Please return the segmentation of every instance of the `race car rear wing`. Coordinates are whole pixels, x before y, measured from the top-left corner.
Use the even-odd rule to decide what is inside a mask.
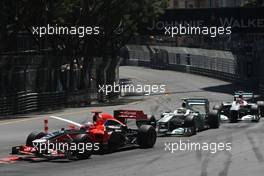
[[[142,125],[152,125],[155,129],[156,125],[156,120],[154,116],[151,116],[149,119],[147,114],[146,114],[141,110],[115,110],[114,113],[114,117],[121,122],[125,124],[126,124],[128,119],[134,119],[136,120],[136,124],[139,128]]]
[[[242,95],[244,99],[253,99],[254,97],[254,96],[253,92],[248,92],[238,91],[234,93],[234,97],[237,98],[240,96],[238,95]]]
[[[188,104],[208,104],[209,103],[208,99],[202,98],[182,98],[182,100],[186,102]]]
[[[127,119],[146,119],[148,118],[146,113],[145,115],[144,112],[140,110],[115,110],[114,113],[114,117],[118,119],[122,119],[120,118]]]
[[[186,104],[187,107],[191,109],[193,109],[193,106],[198,105],[200,106],[204,106],[205,108],[206,113],[209,113],[209,105],[210,107],[209,102],[209,100],[205,98],[184,98],[186,99],[182,99]]]

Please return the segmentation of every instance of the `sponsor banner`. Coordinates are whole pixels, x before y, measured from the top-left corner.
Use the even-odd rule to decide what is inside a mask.
[[[180,25],[184,26],[203,27],[232,27],[232,33],[260,33],[264,32],[264,8],[258,7],[260,8],[213,8],[207,9],[203,8],[199,9],[172,9],[166,10],[164,14],[157,20],[146,24],[141,24],[139,27],[140,33],[143,35],[147,35],[164,34],[165,27],[171,26],[171,27]]]

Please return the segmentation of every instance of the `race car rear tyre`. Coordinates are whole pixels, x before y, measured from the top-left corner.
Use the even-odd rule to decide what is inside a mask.
[[[191,135],[196,135],[197,133],[197,128],[194,122],[193,125],[191,128]]]
[[[39,139],[45,136],[46,134],[43,132],[31,132],[28,136],[26,140],[26,146],[35,147],[33,145],[33,141],[37,139]]]
[[[220,125],[219,112],[218,110],[214,110],[210,112],[209,111],[208,117],[208,121],[209,127],[214,129],[219,128]]]
[[[237,122],[238,121],[238,117],[239,113],[238,111],[231,110],[230,113],[230,122],[233,123]]]
[[[264,117],[264,101],[258,101],[257,104],[259,108],[261,118],[262,117]]]
[[[154,127],[150,125],[142,125],[138,130],[137,141],[138,145],[142,148],[152,148],[156,142],[157,134]]]
[[[255,116],[255,119],[251,120],[254,122],[259,122],[261,114],[260,116],[260,110],[258,106],[259,105],[252,105],[250,111],[251,109],[251,115]]]
[[[77,145],[76,150],[70,151],[67,152],[66,155],[69,160],[78,160],[87,159],[91,156],[93,152],[93,148],[94,146],[91,140],[88,136],[83,134],[84,135],[79,135],[72,141]],[[82,145],[82,149],[78,147],[81,143]],[[87,145],[91,146],[93,146],[88,148],[86,147]]]

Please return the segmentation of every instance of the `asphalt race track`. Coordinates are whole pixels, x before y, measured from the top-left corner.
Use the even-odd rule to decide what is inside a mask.
[[[59,160],[34,162],[24,161],[8,162],[6,158],[10,152],[11,146],[24,144],[27,136],[31,131],[39,130],[43,129],[43,118],[52,115],[59,116],[79,122],[83,122],[91,118],[90,110],[95,109],[100,109],[106,112],[112,112],[113,109],[125,108],[130,109],[141,109],[150,114],[158,115],[161,111],[175,108],[181,104],[180,98],[189,97],[205,97],[209,99],[212,105],[218,102],[228,100],[232,100],[231,92],[236,89],[232,84],[222,81],[206,77],[177,72],[171,71],[165,71],[136,67],[120,67],[120,78],[125,79],[130,79],[136,82],[144,84],[166,84],[166,94],[162,94],[146,96],[141,95],[128,98],[128,96],[114,106],[75,108],[33,115],[27,115],[31,118],[16,119],[0,121],[0,176],[45,176],[43,175],[69,176],[105,175],[110,176],[140,176],[144,175],[159,176],[173,176],[177,175],[182,176],[228,176],[262,176],[264,172],[264,118],[258,123],[249,123],[241,122],[233,124],[225,123],[218,129],[202,131],[191,137],[164,137],[158,138],[156,145],[153,149],[142,149],[136,148],[124,150],[109,154],[103,155],[92,155],[91,159],[78,161]],[[232,143],[232,151],[219,151],[215,153],[208,151],[182,151],[178,150],[173,153],[169,151],[165,151],[165,143],[172,142],[179,142],[180,140],[185,142]],[[65,126],[65,123],[51,119],[49,121],[49,130],[56,130]]]

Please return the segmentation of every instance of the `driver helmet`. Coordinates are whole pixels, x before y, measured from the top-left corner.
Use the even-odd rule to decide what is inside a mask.
[[[180,107],[182,108],[177,109],[177,113],[180,114],[185,114],[186,112],[186,108],[184,107]]]
[[[238,101],[244,100],[243,99],[243,95],[241,94],[240,93],[236,99]]]

